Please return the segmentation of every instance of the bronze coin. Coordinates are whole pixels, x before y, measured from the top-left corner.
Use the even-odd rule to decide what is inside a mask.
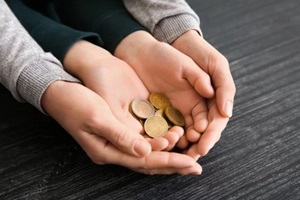
[[[155,138],[164,136],[167,133],[168,129],[168,125],[167,121],[163,118],[158,116],[152,116],[145,121],[144,126],[145,132],[151,137]]]
[[[165,95],[161,93],[153,92],[155,93],[151,93],[149,97],[149,100],[156,109],[163,109],[169,106],[171,106],[171,103],[168,97]]]
[[[183,126],[185,125],[185,121],[183,116],[180,112],[180,111],[173,107],[169,106],[170,107],[165,108],[165,112],[164,112],[169,121],[175,125],[179,126]]]

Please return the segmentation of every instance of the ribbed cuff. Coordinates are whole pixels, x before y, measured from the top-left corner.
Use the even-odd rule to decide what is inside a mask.
[[[58,60],[57,61],[53,60],[52,54],[44,54],[42,58],[33,63],[29,66],[25,67],[20,74],[17,83],[17,90],[20,96],[17,99],[20,101],[24,100],[31,104],[41,111],[42,113],[46,114],[44,110],[42,109],[41,104],[41,99],[44,92],[50,84],[54,82],[59,80],[73,82],[80,82],[80,81],[64,71],[60,64]]]
[[[186,14],[181,14],[166,18],[160,21],[156,26],[153,31],[153,35],[157,40],[171,44],[176,39],[187,31],[192,30],[196,30],[202,37],[202,33],[200,28],[199,23],[192,15]]]

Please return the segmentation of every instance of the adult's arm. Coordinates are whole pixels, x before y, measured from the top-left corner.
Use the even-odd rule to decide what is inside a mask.
[[[198,16],[185,0],[143,0],[135,1],[137,0],[123,0],[124,4],[127,9],[134,17],[137,21],[150,30],[151,33],[157,40],[169,43],[171,43],[180,36],[184,33],[189,30],[196,30],[201,36],[200,24],[200,20]]]
[[[51,83],[58,80],[62,80],[76,82],[79,81],[64,71],[59,61],[50,53],[45,53],[35,41],[31,37],[19,22],[5,2],[0,0],[0,81],[13,95],[18,101],[22,102],[27,101],[43,112],[41,105],[41,98],[44,92]]]

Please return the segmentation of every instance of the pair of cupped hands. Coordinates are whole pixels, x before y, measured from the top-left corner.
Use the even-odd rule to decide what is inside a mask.
[[[42,108],[51,116],[78,142],[94,163],[101,164],[116,164],[144,174],[202,174],[202,168],[197,161],[200,156],[206,155],[219,139],[232,114],[235,91],[235,87],[227,59],[208,43],[196,32],[196,31],[192,30],[187,32],[174,41],[172,45],[156,41],[149,33],[142,31],[137,31],[123,39],[117,47],[113,55],[105,50],[86,41],[79,41],[73,45],[67,53],[63,63],[65,70],[82,81],[82,84],[60,81],[56,81],[49,86],[42,97]],[[134,98],[147,99],[150,92],[161,92],[168,96],[173,106],[177,108],[184,116],[186,124],[184,128],[176,126],[172,127],[164,137],[158,138],[150,138],[145,135],[141,124],[129,113],[129,105]],[[172,150],[176,146],[183,152],[173,152]]]

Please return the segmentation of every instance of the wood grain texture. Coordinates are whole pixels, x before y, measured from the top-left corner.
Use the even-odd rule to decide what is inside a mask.
[[[147,176],[135,173],[119,166],[98,166],[92,163],[81,149],[67,133],[52,119],[43,115],[30,105],[16,102],[5,88],[0,87],[0,195],[0,199],[130,199],[202,199],[254,199],[291,200],[300,199],[300,9],[300,0],[267,0],[263,1],[255,0],[250,1],[240,0],[214,0],[204,1],[188,0],[190,4],[201,17],[201,25],[205,38],[228,58],[237,88],[235,103],[234,114],[223,134],[221,139],[208,155],[199,160],[205,170],[201,176]]]

